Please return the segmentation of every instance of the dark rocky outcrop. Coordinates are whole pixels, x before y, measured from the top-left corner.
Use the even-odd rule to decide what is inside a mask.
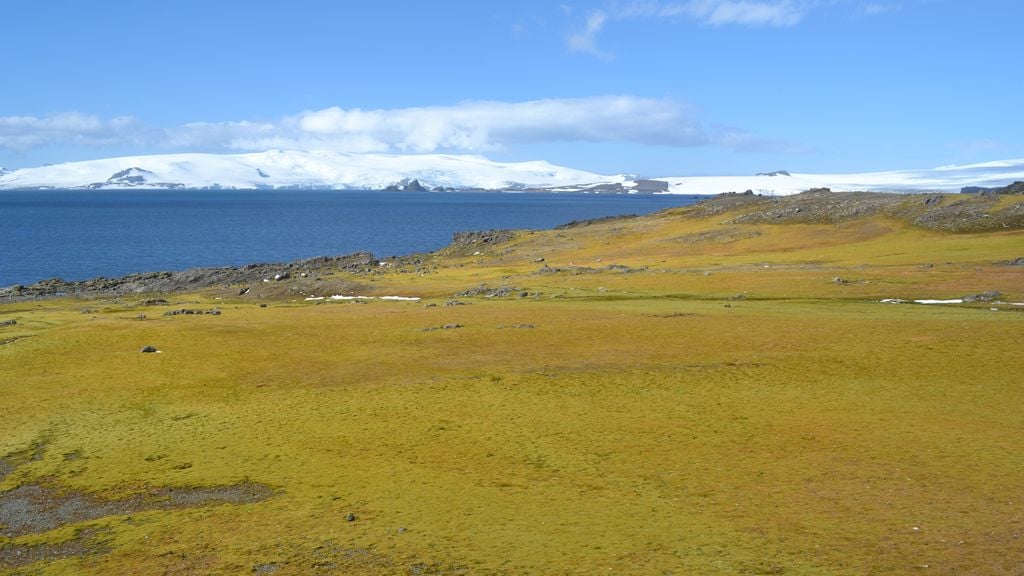
[[[107,187],[131,187],[144,185],[148,187],[172,189],[180,188],[184,188],[184,185],[180,183],[158,182],[153,180],[157,177],[153,172],[137,167],[131,167],[113,174],[104,182],[97,182],[89,184],[86,188],[95,189]]]
[[[1017,181],[1009,185],[1001,187],[989,187],[969,186],[961,188],[961,193],[965,194],[998,195],[1024,195],[1024,181]]]
[[[923,228],[960,233],[1024,228],[1024,202],[1001,206],[996,195],[968,195],[904,194],[857,192],[842,192],[834,193],[827,189],[815,189],[791,196],[762,196],[741,194],[721,195],[687,208],[669,210],[668,213],[697,217],[707,217],[732,212],[739,212],[722,223],[727,224],[801,223],[806,224],[833,224],[871,216],[881,216],[904,221]]]
[[[409,180],[407,179],[398,183],[387,186],[383,191],[396,192],[400,191],[405,192],[425,192],[430,191],[425,187],[416,179]]]
[[[462,291],[455,294],[456,297],[473,297],[496,298],[511,297],[519,294],[520,290],[513,286],[501,286],[493,288],[489,287],[484,283],[479,286]]]
[[[581,220],[574,220],[564,224],[555,227],[556,230],[563,230],[613,222],[634,219],[640,217],[636,214],[627,214],[623,215],[617,215]]]
[[[999,300],[1002,295],[1000,291],[988,291],[980,293],[962,296],[962,300],[966,303],[975,302],[993,302]]]
[[[469,255],[482,249],[509,241],[515,238],[515,231],[509,230],[488,230],[486,231],[466,231],[454,233],[452,243],[440,251],[442,254],[450,256]]]

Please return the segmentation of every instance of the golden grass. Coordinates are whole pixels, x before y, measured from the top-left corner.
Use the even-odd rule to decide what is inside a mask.
[[[482,282],[543,292],[538,298],[466,299],[466,306],[424,308],[423,303],[256,303],[198,295],[189,307],[221,306],[222,316],[160,316],[165,307],[137,307],[134,300],[83,303],[56,301],[0,306],[0,319],[16,318],[18,326],[0,328],[0,340],[29,336],[0,346],[0,394],[4,400],[0,457],[43,441],[45,456],[23,464],[0,484],[0,491],[39,481],[116,498],[152,486],[226,485],[250,479],[281,490],[268,501],[104,517],[87,525],[101,527],[110,552],[23,567],[39,574],[251,573],[255,568],[281,574],[1016,574],[1024,570],[1024,423],[1019,410],[1024,403],[1024,314],[1007,305],[948,307],[880,304],[879,297],[950,297],[994,288],[1022,302],[1024,272],[992,263],[1021,255],[1022,233],[944,236],[883,221],[835,226],[744,226],[736,239],[692,240],[718,224],[664,215],[645,220],[529,234],[477,257],[439,259],[430,274],[388,272],[371,282],[377,294],[416,294],[439,299]],[[542,265],[570,265],[600,268],[616,262],[647,271],[533,274]],[[74,526],[6,540],[7,544],[54,543],[74,536]],[[459,329],[421,331],[457,322]],[[163,353],[139,354],[150,343]]]

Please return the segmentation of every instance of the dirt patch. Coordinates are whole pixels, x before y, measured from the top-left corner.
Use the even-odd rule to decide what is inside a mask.
[[[165,510],[209,506],[224,504],[243,504],[263,501],[274,495],[275,491],[268,486],[256,483],[242,483],[237,485],[206,487],[164,487],[154,488],[144,493],[116,500],[105,500],[84,492],[63,492],[55,488],[40,484],[24,485],[0,495],[0,537],[14,537],[45,532],[62,526],[101,518],[106,516],[130,514],[150,510]]]
[[[93,528],[87,528],[77,532],[74,538],[66,541],[54,544],[20,545],[8,545],[0,547],[0,568],[15,568],[41,561],[53,561],[92,554],[102,554],[109,551],[109,547],[99,539],[102,535],[100,530]]]

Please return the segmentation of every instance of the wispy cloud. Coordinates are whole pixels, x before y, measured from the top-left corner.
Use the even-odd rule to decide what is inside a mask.
[[[585,21],[583,28],[572,34],[567,39],[567,44],[570,50],[574,52],[581,52],[590,54],[602,59],[606,60],[611,58],[611,54],[601,50],[597,46],[597,36],[606,23],[608,16],[603,10],[594,10],[589,13]]]
[[[716,26],[729,25],[787,27],[799,24],[809,6],[805,3],[788,0],[775,1],[730,0],[691,0],[687,2],[666,3],[660,6],[657,13],[658,17],[686,16],[704,24]]]
[[[883,2],[860,0],[695,0],[675,1],[653,0],[631,0],[623,2],[609,2],[604,9],[592,10],[578,28],[567,37],[567,44],[571,51],[593,55],[605,60],[611,59],[613,54],[599,46],[599,35],[611,23],[624,20],[657,19],[683,20],[710,27],[740,26],[747,27],[791,28],[801,23],[812,10],[843,5],[865,15],[877,15],[900,10],[900,4],[893,2]],[[574,17],[573,11],[565,11],[566,17]]]
[[[128,116],[104,119],[97,116],[72,112],[67,112],[42,117],[26,116],[0,116],[0,148],[15,150],[25,150],[56,142],[79,144],[93,146],[103,146],[140,138],[146,138],[147,129],[133,118]]]
[[[602,96],[572,99],[549,99],[518,102],[470,101],[448,106],[364,110],[335,107],[305,111],[270,122],[243,121],[190,123],[166,128],[151,127],[131,117],[106,119],[74,112],[42,117],[0,117],[0,148],[22,151],[47,145],[78,144],[100,147],[129,146],[140,148],[183,151],[206,150],[252,151],[273,148],[321,149],[354,152],[424,153],[433,152],[479,153],[505,149],[516,145],[558,142],[613,142],[675,147],[718,145],[737,150],[761,150],[781,145],[737,129],[705,124],[681,101],[630,96]]]

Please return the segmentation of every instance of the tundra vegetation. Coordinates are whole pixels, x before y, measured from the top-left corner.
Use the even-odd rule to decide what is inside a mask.
[[[941,574],[1011,575],[1024,572],[1024,285],[1024,206],[1018,196],[848,195],[819,192],[781,200],[737,195],[647,216],[576,223],[556,230],[466,234],[445,250],[356,266],[319,265],[201,289],[21,298],[7,290],[0,319],[0,572],[15,574],[784,574],[788,575]],[[419,297],[420,301],[385,301],[381,296]],[[332,295],[379,297],[374,299],[330,299]],[[915,304],[926,299],[963,303]]]

